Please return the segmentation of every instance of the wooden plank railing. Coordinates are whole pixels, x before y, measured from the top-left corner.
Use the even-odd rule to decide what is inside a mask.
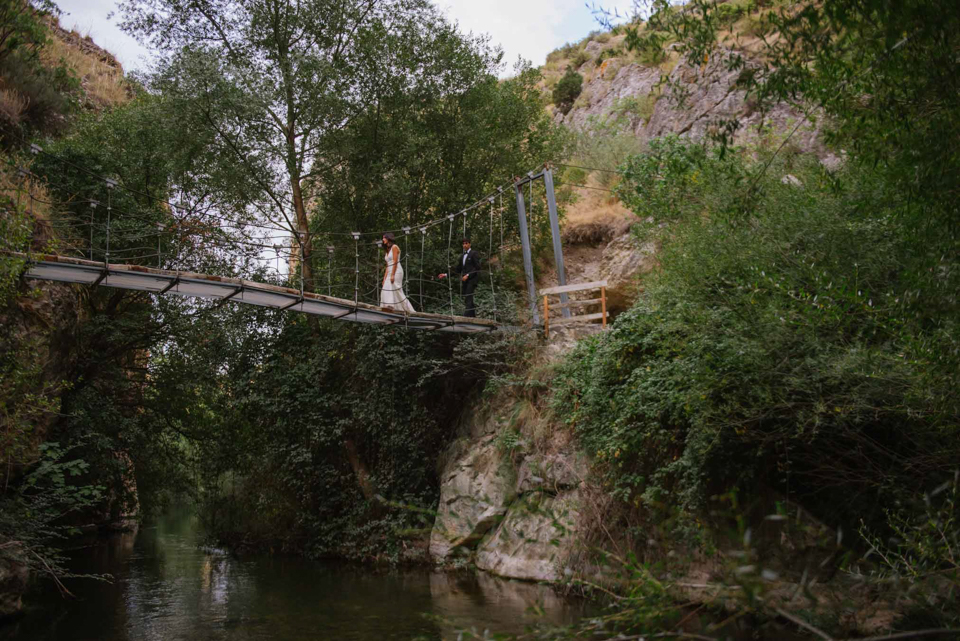
[[[551,305],[549,300],[550,296],[582,291],[600,290],[600,297],[596,298],[577,300],[570,300],[552,305],[555,308],[564,308],[579,307],[601,303],[601,313],[583,314],[560,319],[553,322],[554,326],[582,322],[601,320],[604,329],[607,325],[606,294],[607,280],[598,281],[560,286],[541,289],[539,293],[543,298],[543,312],[545,337],[549,338],[549,330],[551,323],[549,314]]]

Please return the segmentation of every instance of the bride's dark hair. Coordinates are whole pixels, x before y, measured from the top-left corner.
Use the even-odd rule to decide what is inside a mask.
[[[382,235],[382,239],[386,239],[388,247],[392,247],[395,243],[395,238],[392,232],[387,232]]]

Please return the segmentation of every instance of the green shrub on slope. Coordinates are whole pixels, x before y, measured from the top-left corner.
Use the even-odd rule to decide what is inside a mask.
[[[553,91],[552,98],[555,105],[565,114],[569,112],[575,101],[582,91],[583,76],[569,68],[566,73],[557,84]]]
[[[647,282],[646,297],[618,319],[611,331],[586,342],[567,360],[557,384],[556,407],[575,429],[584,448],[605,465],[620,497],[676,506],[691,517],[716,493],[734,487],[769,486],[809,505],[834,524],[861,517],[875,519],[901,496],[934,486],[951,474],[959,455],[952,373],[939,367],[935,348],[950,349],[949,340],[932,341],[934,322],[913,302],[914,271],[907,268],[914,242],[899,213],[904,203],[868,169],[852,166],[831,177],[815,164],[790,168],[777,163],[757,180],[754,165],[729,152],[723,159],[704,148],[669,139],[652,142],[650,152],[628,160],[620,195],[642,219],[652,216],[663,243],[660,271]]]

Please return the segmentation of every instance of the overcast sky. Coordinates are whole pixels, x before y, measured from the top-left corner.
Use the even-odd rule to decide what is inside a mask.
[[[544,64],[546,54],[565,43],[579,40],[598,26],[583,0],[435,0],[436,4],[466,32],[487,33],[504,48],[509,71],[519,55],[537,66]],[[116,0],[55,0],[64,13],[60,20],[64,27],[76,29],[84,35],[89,34],[95,42],[115,55],[127,71],[143,68],[149,53],[135,41],[117,28],[117,17],[108,20],[108,14],[115,10]],[[630,0],[611,0],[603,6],[630,7]]]

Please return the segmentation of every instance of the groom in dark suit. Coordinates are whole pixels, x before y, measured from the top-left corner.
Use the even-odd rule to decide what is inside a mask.
[[[476,251],[471,249],[470,239],[464,238],[462,241],[463,253],[452,270],[460,277],[461,285],[461,294],[464,300],[465,308],[464,317],[476,317],[474,298],[474,291],[479,282],[481,268],[479,255]],[[437,277],[441,279],[449,277],[445,272]]]

